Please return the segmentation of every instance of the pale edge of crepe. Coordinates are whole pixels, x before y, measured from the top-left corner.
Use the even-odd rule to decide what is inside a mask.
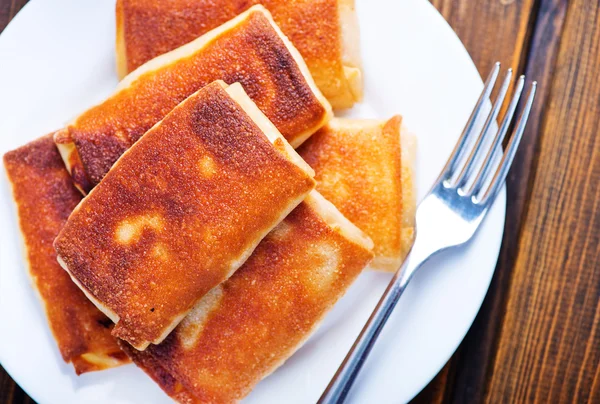
[[[348,101],[342,94],[338,99],[332,100],[332,104],[339,104],[341,108],[350,107],[356,102],[360,102],[363,97],[363,85],[362,66],[360,52],[360,32],[357,14],[355,10],[355,0],[338,0],[338,12],[341,35],[342,60],[343,70],[351,97]]]
[[[290,161],[312,178],[315,174],[313,169],[305,162],[289,144],[278,130],[253,102],[238,82],[229,86],[219,79],[217,82],[242,109],[264,134],[273,145],[277,143],[283,146],[283,150],[275,148]],[[284,210],[271,227],[266,229],[243,253],[238,259],[233,261],[231,266],[233,270],[227,275],[227,279],[247,260],[261,240],[296,207],[305,199],[307,195],[303,195],[288,204],[288,209]],[[98,308],[116,324],[120,319],[119,315],[94,296],[90,291],[75,278],[62,258],[58,256],[58,261],[62,268],[66,270],[73,281]],[[142,351],[146,349],[150,343],[158,344],[164,340],[183,319],[189,312],[189,310],[174,318],[169,327],[155,340],[143,342],[133,347]],[[113,167],[117,166],[120,160],[131,151],[134,147],[127,149]],[[79,210],[85,197],[75,208],[72,214]],[[162,120],[154,125],[150,130],[154,129],[162,124]],[[187,102],[182,101],[171,113]],[[97,188],[93,188],[87,197],[92,195]],[[195,92],[191,97],[199,92]]]
[[[5,173],[9,181],[11,192],[13,195],[12,208],[14,215],[18,220],[17,226],[19,235],[18,239],[21,253],[28,277],[33,290],[42,307],[50,331],[56,343],[58,350],[58,341],[49,323],[48,308],[46,300],[42,296],[38,289],[36,276],[31,272],[31,263],[29,259],[29,250],[20,223],[19,207],[14,197],[15,191],[15,186],[5,166]],[[91,364],[98,366],[100,370],[121,366],[124,362],[109,356],[91,352],[87,352],[80,355],[80,358]],[[62,353],[60,355],[62,359]]]
[[[125,33],[125,27],[123,1],[117,0],[115,13],[116,19],[116,39],[115,43],[116,57],[116,67],[119,80],[123,79],[127,75],[128,69],[127,64],[128,64],[126,48]]]
[[[361,247],[370,251],[373,249],[373,241],[361,230],[357,227],[349,220],[331,203],[315,190],[312,190],[304,201],[311,209],[319,215],[332,230],[340,234],[349,241]],[[215,287],[200,300],[192,309],[189,316],[181,322],[183,326],[187,321],[187,325],[194,324],[201,332],[206,322],[210,317],[211,312],[218,308],[222,297],[222,284]],[[268,373],[262,375],[261,380],[263,380],[274,372],[299,350],[321,325],[330,309],[324,312],[321,318],[313,324],[304,337],[288,354],[284,355],[280,361],[272,366]],[[177,381],[177,377],[163,367],[163,370],[168,373]],[[188,390],[188,394],[194,395]],[[181,341],[184,345],[186,341]]]
[[[401,166],[402,174],[401,174],[403,206],[402,223],[402,233],[403,247],[401,261],[403,262],[411,249],[414,242],[415,232],[415,218],[417,205],[417,201],[416,176],[415,178],[416,171],[417,151],[418,143],[417,136],[402,124],[400,137],[401,149]]]
[[[415,231],[416,196],[415,179],[415,167],[416,161],[417,139],[413,133],[409,132],[406,126],[402,125],[400,131],[401,159],[402,210],[401,221],[401,247],[399,255],[392,257],[375,257],[371,264],[371,269],[388,272],[396,272],[405,260],[414,243]]]

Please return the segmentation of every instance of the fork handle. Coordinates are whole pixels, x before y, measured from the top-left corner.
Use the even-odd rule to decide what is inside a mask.
[[[427,258],[420,255],[415,241],[415,245],[405,260],[403,264],[394,275],[384,293],[363,329],[334,376],[318,401],[319,404],[338,404],[343,403],[378,337],[413,275]]]

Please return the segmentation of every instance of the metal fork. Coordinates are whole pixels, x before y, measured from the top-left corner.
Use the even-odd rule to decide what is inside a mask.
[[[501,150],[501,144],[508,130],[524,87],[525,77],[521,76],[517,82],[512,99],[499,128],[490,144],[489,140],[494,134],[493,128],[503,103],[512,78],[512,70],[508,69],[497,98],[480,132],[477,127],[478,120],[485,118],[484,107],[489,98],[500,71],[499,61],[492,70],[474,109],[453,152],[435,184],[416,210],[416,238],[411,251],[403,264],[395,274],[375,309],[335,375],[319,400],[320,404],[343,403],[350,389],[386,322],[414,274],[431,256],[443,250],[464,244],[473,237],[504,183],[525,128],[535,96],[537,82],[532,83],[523,111],[515,127],[511,138],[499,164],[497,158]],[[484,161],[479,164],[484,152],[487,148]]]

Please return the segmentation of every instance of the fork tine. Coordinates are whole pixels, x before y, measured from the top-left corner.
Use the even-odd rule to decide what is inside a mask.
[[[506,151],[502,159],[500,166],[496,172],[488,189],[481,203],[486,204],[492,202],[504,183],[518,147],[527,123],[528,119],[536,93],[537,82],[534,81],[531,86],[525,107],[519,119],[515,132],[510,141]]]
[[[490,137],[492,124],[496,122],[497,117],[502,106],[510,84],[512,76],[512,69],[509,68],[506,74],[499,93],[497,99],[494,104],[491,112],[487,118],[483,128],[467,160],[456,181],[456,187],[460,189],[463,188],[470,178],[472,173],[475,168],[475,164],[485,140]]]
[[[513,97],[510,103],[501,125],[495,137],[482,166],[467,195],[472,195],[477,197],[483,186],[491,168],[494,159],[494,155],[496,150],[502,142],[508,130],[513,117],[524,87],[525,76],[521,75],[517,83]]]
[[[452,177],[457,167],[457,165],[464,151],[466,142],[473,132],[474,126],[480,114],[485,101],[488,100],[496,80],[500,69],[500,62],[496,62],[485,83],[484,88],[466,125],[456,145],[448,162],[443,170],[440,178],[444,180]]]

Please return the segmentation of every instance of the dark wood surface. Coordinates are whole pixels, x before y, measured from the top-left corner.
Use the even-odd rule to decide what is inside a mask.
[[[499,261],[490,289],[480,312],[465,339],[450,361],[424,391],[417,396],[415,403],[539,402],[544,403],[578,402],[600,403],[600,1],[594,0],[432,0],[433,5],[442,13],[466,46],[481,73],[485,74],[496,60],[539,82],[539,92],[522,145],[508,179],[508,201],[504,240]],[[33,402],[0,367],[0,403],[20,404]],[[0,0],[0,31],[27,1],[23,0]]]

